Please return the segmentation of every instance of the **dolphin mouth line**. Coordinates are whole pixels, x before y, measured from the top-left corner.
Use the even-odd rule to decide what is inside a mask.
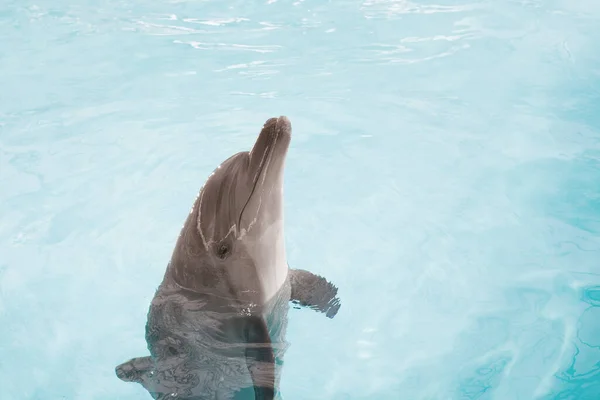
[[[241,223],[244,212],[249,203],[253,196],[256,190],[261,177],[266,173],[268,166],[273,155],[276,144],[281,135],[281,131],[279,125],[281,121],[281,117],[277,119],[274,129],[274,134],[269,137],[269,141],[262,155],[261,162],[255,175],[252,189],[240,213],[238,221],[238,226],[241,230]],[[265,134],[262,131],[261,134]]]

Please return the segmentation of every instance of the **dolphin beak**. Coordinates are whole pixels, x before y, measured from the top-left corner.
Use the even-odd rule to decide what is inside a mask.
[[[292,129],[290,120],[283,115],[278,118],[271,118],[266,121],[250,153],[250,170],[254,172],[254,182],[256,182],[263,169],[268,166],[278,168],[285,158],[291,138],[291,133]]]

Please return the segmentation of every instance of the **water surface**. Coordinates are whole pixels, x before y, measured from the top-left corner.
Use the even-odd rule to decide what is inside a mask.
[[[9,399],[142,400],[150,397],[139,385],[122,383],[114,374],[114,366],[130,357],[147,354],[144,329],[147,307],[160,281],[180,229],[199,188],[215,166],[235,152],[249,149],[266,118],[286,114],[295,129],[286,170],[286,238],[290,265],[322,274],[339,286],[343,305],[333,321],[308,310],[291,309],[287,351],[281,389],[286,400],[425,399],[567,399],[592,400],[600,398],[600,106],[599,78],[600,4],[592,0],[414,1],[399,0],[331,1],[139,1],[89,0],[84,2],[8,0],[0,9],[0,360],[2,395]]]

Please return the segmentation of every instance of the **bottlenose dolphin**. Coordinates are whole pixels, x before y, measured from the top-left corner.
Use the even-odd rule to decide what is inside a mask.
[[[245,394],[248,399],[272,400],[277,397],[283,355],[286,348],[285,336],[289,302],[311,308],[333,318],[340,306],[336,287],[324,278],[305,270],[288,268],[284,241],[283,182],[285,161],[291,137],[291,124],[286,116],[267,120],[250,152],[240,152],[230,157],[214,170],[200,191],[180,233],[162,281],[155,293],[148,311],[145,338],[151,355],[134,358],[117,366],[116,374],[123,381],[140,383],[155,399],[222,400],[239,398]]]

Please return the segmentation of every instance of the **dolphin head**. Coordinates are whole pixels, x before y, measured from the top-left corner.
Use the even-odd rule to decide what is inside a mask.
[[[189,230],[195,231],[186,238],[185,244],[195,256],[193,261],[188,260],[175,271],[176,279],[179,283],[202,272],[202,279],[194,279],[192,286],[206,286],[225,284],[230,294],[243,302],[262,304],[271,299],[288,276],[283,233],[283,183],[285,162],[291,138],[291,123],[286,116],[267,120],[251,150],[237,153],[226,160],[214,170],[201,190],[192,210]]]

